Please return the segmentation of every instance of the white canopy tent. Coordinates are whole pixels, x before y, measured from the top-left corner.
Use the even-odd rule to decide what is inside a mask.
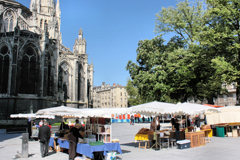
[[[130,113],[130,109],[128,108],[93,108],[91,109],[81,109],[82,114],[83,113],[82,117],[96,117],[111,118],[113,114],[114,115],[117,115]],[[81,116],[80,114],[79,118]]]
[[[155,116],[161,114],[171,114],[175,112],[177,108],[176,105],[176,104],[167,103],[163,102],[154,101],[152,102],[146,103],[138,105],[131,107],[130,108],[132,113],[137,113],[142,114],[148,116]]]
[[[216,110],[212,107],[208,106],[199,104],[191,103],[178,103],[177,106],[176,113],[180,113],[184,114],[193,115],[204,113],[209,110]]]
[[[161,114],[184,114],[193,115],[203,113],[208,110],[212,110],[213,109],[212,107],[199,104],[189,103],[181,103],[175,104],[162,102],[154,101],[155,102],[151,102],[138,105],[131,107],[130,108],[132,113],[137,113],[145,115],[150,115],[155,116]]]
[[[81,109],[69,107],[63,106],[59,106],[61,107],[56,107],[39,110],[36,114],[41,115],[52,115],[64,117],[72,117],[81,118],[94,117],[111,118],[112,114],[125,114],[130,112],[130,109],[128,108],[92,108],[94,109],[89,108]]]
[[[34,119],[38,118],[45,119],[53,119],[56,117],[53,115],[39,115],[31,113],[29,114],[11,114],[10,117],[13,118],[25,118],[30,119],[28,118]]]
[[[69,107],[63,106],[58,106],[60,107],[55,107],[43,109],[37,111],[36,114],[39,115],[51,115],[65,117],[76,117],[78,115],[79,117],[83,116],[83,112],[82,114],[81,109]]]
[[[215,111],[211,110],[211,111],[206,112],[207,122],[208,124],[212,124],[227,123],[233,123],[240,122],[240,106],[228,106],[226,107],[215,109]]]

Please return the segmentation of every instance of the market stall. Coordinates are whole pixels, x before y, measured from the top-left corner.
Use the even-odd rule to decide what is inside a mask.
[[[211,110],[207,112],[206,111],[207,123],[212,125],[214,129],[214,135],[218,136],[219,137],[226,137],[224,136],[231,137],[239,137],[240,135],[240,106],[229,106],[225,107],[219,108],[215,110]]]
[[[192,146],[193,147],[199,146],[205,144],[205,137],[209,138],[210,133],[212,133],[212,131],[208,129],[210,128],[201,131],[200,128],[198,129],[192,127],[191,129],[192,130],[183,128],[184,127],[183,122],[185,125],[185,121],[187,121],[187,116],[182,116],[185,115],[190,115],[193,117],[196,115],[203,114],[208,110],[214,109],[212,107],[198,104],[187,103],[183,103],[173,104],[161,102],[154,101],[154,102],[147,103],[131,107],[131,111],[132,113],[141,114],[152,116],[157,116],[165,114],[172,115],[179,115],[180,119],[178,120],[181,124],[180,126],[182,127],[178,133],[178,140],[181,140],[186,138],[191,140],[195,139]],[[157,138],[160,140],[165,138],[167,140],[168,148],[171,141],[172,142],[176,141],[176,135],[175,130],[169,129],[168,129],[164,131],[157,131],[153,132],[154,137],[153,139],[158,141]],[[152,140],[149,138],[149,134],[141,134],[137,133],[135,136],[135,141],[136,141],[148,142]],[[202,137],[196,139],[193,137]],[[185,117],[185,120],[181,118]],[[188,131],[192,131],[189,134]],[[198,136],[199,133],[202,136]],[[159,144],[161,144],[161,141],[159,141]],[[147,146],[146,144],[145,142],[145,146]],[[190,136],[193,135],[195,136]]]
[[[117,108],[85,109],[79,109],[63,106],[59,106],[61,107],[57,107],[46,109],[40,110],[36,113],[41,115],[48,114],[52,115],[59,116],[66,119],[73,118],[79,118],[82,122],[85,129],[84,133],[84,137],[77,146],[77,152],[86,156],[92,159],[92,152],[99,151],[103,151],[105,156],[107,151],[116,151],[121,154],[121,149],[119,143],[112,143],[111,118],[112,114],[125,114],[129,112],[129,110],[125,108]],[[69,129],[64,130],[64,134],[56,136],[51,138],[51,143],[56,141],[59,146],[60,150],[69,148],[68,135]],[[50,145],[55,146],[54,143]]]
[[[21,118],[28,119],[28,131],[30,135],[30,138],[37,139],[38,137],[38,133],[39,127],[38,125],[33,123],[33,120],[38,119],[53,119],[56,117],[53,115],[44,114],[46,115],[40,115],[32,113],[21,114],[21,113],[19,114],[12,114],[11,113],[10,118]]]

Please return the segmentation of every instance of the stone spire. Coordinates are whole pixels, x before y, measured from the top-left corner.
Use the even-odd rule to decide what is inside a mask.
[[[79,33],[79,37],[78,35],[80,41],[81,40],[83,39],[83,35],[82,28],[80,28]]]
[[[61,16],[60,4],[59,0],[57,0],[56,9],[56,17],[60,18]]]
[[[84,37],[83,39],[83,33],[82,29],[79,30],[78,39],[76,39],[74,46],[73,52],[76,54],[86,54],[86,41]]]
[[[37,8],[36,4],[37,6],[36,1],[37,0],[31,0],[30,5],[30,10],[33,11],[37,9],[36,6]]]

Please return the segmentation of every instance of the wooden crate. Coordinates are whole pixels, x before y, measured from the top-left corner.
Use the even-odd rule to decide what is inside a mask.
[[[191,148],[200,146],[205,145],[205,133],[204,131],[201,131],[197,132],[189,132],[185,133],[185,138],[191,141]]]

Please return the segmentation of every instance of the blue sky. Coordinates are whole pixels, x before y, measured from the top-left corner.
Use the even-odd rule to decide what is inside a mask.
[[[87,51],[89,62],[94,65],[94,85],[97,86],[104,82],[111,85],[114,83],[122,85],[126,85],[129,78],[129,74],[126,70],[126,66],[129,60],[131,60],[135,62],[137,53],[136,52],[137,46],[139,40],[151,39],[157,35],[154,33],[156,14],[160,11],[162,7],[166,8],[172,6],[174,7],[179,0],[60,0],[60,4],[62,16],[61,33],[62,31],[63,44],[72,50],[74,42],[77,37],[79,29],[82,28],[84,36],[87,42]],[[16,0],[28,7],[29,7],[30,0]]]

